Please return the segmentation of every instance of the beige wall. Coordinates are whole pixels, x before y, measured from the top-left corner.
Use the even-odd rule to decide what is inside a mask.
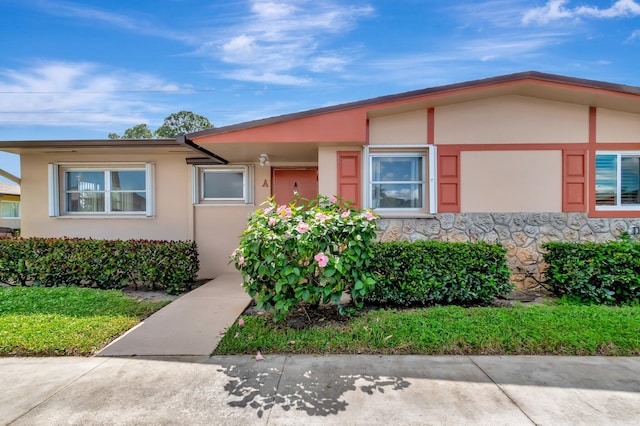
[[[20,228],[20,219],[4,219],[0,218],[0,227],[7,227],[15,229]]]
[[[337,152],[341,150],[335,147],[320,147],[318,154],[318,189],[320,195],[331,196],[338,194],[337,179]],[[351,149],[353,152],[355,149]]]
[[[239,237],[246,227],[248,218],[252,212],[259,208],[261,203],[269,198],[271,190],[271,167],[254,166],[254,204],[250,205],[198,205],[192,206],[195,217],[195,240],[198,245],[200,264],[199,278],[212,278],[222,273],[236,271],[234,265],[228,263],[232,252],[238,247]],[[266,178],[269,187],[262,187]]]
[[[200,267],[199,278],[212,278],[222,273],[235,271],[234,265],[228,263],[233,250],[238,247],[239,237],[246,227],[248,216],[258,207],[253,205],[227,206],[199,205],[194,207],[195,211],[196,240],[199,250]]]
[[[25,153],[21,154],[22,186],[21,208],[22,224],[22,235],[26,237],[34,236],[43,237],[87,237],[103,239],[127,239],[132,238],[178,240],[188,240],[192,238],[189,232],[189,218],[191,202],[190,182],[191,178],[190,167],[185,162],[185,156],[159,153],[141,154],[121,154],[103,154],[99,155],[66,153],[62,154],[31,154]],[[103,162],[155,162],[155,217],[115,218],[104,217],[96,218],[85,218],[65,216],[55,217],[48,217],[48,163],[83,162],[95,162],[98,158]]]
[[[440,107],[435,108],[435,144],[493,144],[516,143],[584,143],[588,141],[588,130],[589,108],[584,106],[521,96],[512,95]]]
[[[370,145],[423,145],[427,144],[427,109],[419,109],[419,110],[385,116],[373,117],[369,118],[369,141]]]
[[[461,212],[562,212],[562,151],[473,151],[461,153]]]
[[[596,116],[596,138],[597,142],[640,142],[640,114],[635,114],[616,111],[605,109],[598,109]]]

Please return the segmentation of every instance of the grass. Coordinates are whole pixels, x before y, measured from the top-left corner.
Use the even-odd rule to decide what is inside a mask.
[[[534,306],[507,308],[482,307],[464,308],[454,306],[407,310],[381,309],[360,314],[342,325],[317,327],[297,330],[280,326],[264,316],[245,316],[245,327],[235,324],[228,330],[214,354],[255,354],[259,349],[263,353],[296,354],[351,354],[356,353],[379,354],[461,354],[612,355],[640,355],[640,307],[539,305]]]
[[[118,336],[169,302],[140,302],[124,296],[121,291],[67,287],[47,288],[21,287],[0,287],[0,356],[49,356],[92,355]]]

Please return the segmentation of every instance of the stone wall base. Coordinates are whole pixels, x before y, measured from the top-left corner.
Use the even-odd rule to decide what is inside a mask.
[[[442,213],[431,218],[411,219],[380,218],[377,222],[379,227],[378,236],[379,241],[398,241],[433,240],[459,242],[474,242],[483,241],[502,244],[507,250],[507,260],[512,272],[511,281],[521,290],[538,289],[544,280],[545,265],[542,257],[544,250],[540,247],[543,243],[551,241],[578,242],[604,242],[617,239],[632,226],[640,226],[640,219],[636,218],[595,219],[587,217],[586,213]]]

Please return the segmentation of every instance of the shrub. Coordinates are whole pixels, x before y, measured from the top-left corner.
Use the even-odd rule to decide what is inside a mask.
[[[640,298],[640,243],[625,240],[602,243],[587,242],[583,243],[551,242],[542,245],[547,251],[544,255],[544,259],[548,266],[545,273],[547,287],[558,296],[565,296],[578,300],[583,303],[591,303],[612,305],[616,304],[637,303]]]
[[[478,243],[462,243],[431,241],[410,242],[386,242],[373,244],[374,260],[371,264],[371,271],[375,276],[376,284],[373,290],[365,297],[368,303],[389,303],[401,305],[420,304],[424,305],[439,304],[473,304],[490,302],[495,296],[511,291],[513,287],[509,280],[510,272],[505,259],[506,250],[500,244]]]
[[[176,293],[190,288],[196,277],[199,267],[196,244],[192,242],[175,241],[121,240],[111,240],[36,238],[27,239],[9,239],[0,241],[0,282],[12,285],[29,285],[49,287],[60,286],[71,286],[94,287],[105,289],[116,289],[123,288],[130,284],[147,286],[153,289],[163,289],[170,293]]]
[[[301,302],[314,304],[334,302],[339,304],[344,291],[350,292],[353,301],[357,306],[373,284],[373,280],[366,272],[371,256],[370,242],[375,236],[375,216],[370,211],[360,211],[338,202],[335,198],[319,197],[302,205],[292,204],[278,207],[272,199],[251,215],[247,227],[241,236],[239,247],[232,256],[232,260],[243,275],[245,289],[256,301],[258,307],[274,311],[274,321],[283,319],[291,308]]]

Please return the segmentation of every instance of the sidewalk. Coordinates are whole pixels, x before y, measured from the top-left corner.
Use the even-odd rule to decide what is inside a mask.
[[[640,357],[469,356],[272,356],[265,354],[266,360],[259,362],[248,356],[158,358],[0,358],[0,424],[23,425],[140,425],[178,424],[191,425],[297,425],[303,424],[374,425],[400,424],[405,425],[595,425],[638,425],[640,421]]]
[[[207,356],[211,354],[219,342],[227,328],[231,326],[248,305],[251,299],[241,286],[242,280],[240,274],[231,273],[222,275],[179,298],[157,312],[100,351],[96,356]]]

